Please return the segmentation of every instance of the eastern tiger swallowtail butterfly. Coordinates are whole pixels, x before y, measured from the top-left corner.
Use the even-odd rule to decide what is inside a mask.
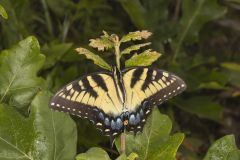
[[[50,103],[51,108],[63,112],[67,112],[76,116],[89,119],[92,123],[106,135],[113,139],[125,130],[134,132],[135,135],[138,131],[142,131],[147,118],[150,114],[154,105],[159,105],[170,98],[185,90],[186,85],[182,79],[171,73],[161,70],[152,69],[147,67],[135,67],[126,69],[121,71],[114,67],[113,67],[112,72],[99,72],[84,76],[72,82],[61,89],[56,94],[51,100]]]

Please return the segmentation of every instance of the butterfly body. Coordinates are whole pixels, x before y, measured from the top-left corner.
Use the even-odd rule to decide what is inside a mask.
[[[80,117],[89,119],[94,125],[106,135],[114,138],[126,130],[132,132],[136,133],[142,130],[147,119],[151,112],[154,105],[158,105],[185,90],[186,86],[183,80],[176,76],[165,71],[152,69],[147,67],[134,67],[120,71],[116,68],[113,68],[112,72],[101,72],[88,75],[76,80],[62,88],[50,101],[50,106],[55,110],[69,113]]]

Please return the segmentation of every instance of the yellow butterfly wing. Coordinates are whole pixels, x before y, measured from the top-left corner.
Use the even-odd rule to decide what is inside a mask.
[[[107,135],[115,134],[114,133],[122,129],[123,125],[118,120],[118,123],[114,121],[113,128],[111,125],[112,119],[118,116],[122,113],[122,107],[123,105],[119,98],[112,75],[111,73],[96,73],[94,74],[88,75],[81,78],[72,82],[64,87],[59,91],[56,94],[50,101],[50,107],[55,110],[63,112],[67,112],[73,115],[79,116],[80,117],[87,118],[95,124],[97,128],[103,131]]]
[[[123,81],[126,92],[126,100],[125,105],[130,113],[129,118],[129,125],[127,128],[128,131],[132,131],[135,133],[142,130],[144,124],[154,105],[158,105],[182,92],[182,91],[186,89],[186,85],[184,81],[175,75],[171,73],[165,71],[152,69],[145,67],[137,67],[133,68],[127,69],[123,71]]]

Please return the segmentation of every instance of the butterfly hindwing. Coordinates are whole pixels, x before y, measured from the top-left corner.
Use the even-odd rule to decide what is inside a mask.
[[[101,130],[105,135],[113,136],[117,136],[123,130],[123,126],[122,121],[118,117],[122,112],[122,104],[119,100],[117,93],[115,89],[115,84],[111,73],[96,73],[94,74],[88,75],[76,80],[62,88],[50,101],[50,106],[55,110],[65,112],[84,118],[86,118],[93,122],[97,128]]]
[[[153,105],[159,105],[170,98],[180,93],[187,88],[183,80],[173,74],[161,70],[157,70],[145,67],[136,67],[134,68],[127,69],[122,72],[123,76],[123,82],[126,89],[126,101],[125,103],[130,113],[129,121],[129,125],[127,128],[127,130],[136,132],[141,131],[146,119],[151,112]]]

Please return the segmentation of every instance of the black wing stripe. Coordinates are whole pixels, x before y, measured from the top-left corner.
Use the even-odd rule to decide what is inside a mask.
[[[147,89],[152,80],[153,69],[152,71],[152,69],[148,69],[146,79],[145,79],[141,89],[144,91]]]
[[[86,91],[90,93],[89,94],[95,98],[99,95],[97,93],[90,84],[87,78],[88,77],[86,77],[82,79],[82,81],[84,88],[88,88],[90,89]]]
[[[77,84],[78,80],[76,83],[72,83],[73,87],[74,90],[80,92],[82,89],[80,85],[79,84],[78,82]]]
[[[156,76],[155,77],[155,81],[157,81],[162,78],[163,75],[162,72],[157,72]]]
[[[108,89],[104,80],[102,77],[103,76],[97,75],[93,75],[92,78],[98,86],[102,88],[105,92],[108,92]]]
[[[133,73],[133,75],[131,81],[130,87],[133,88],[135,87],[133,86],[135,86],[137,82],[140,78],[144,70],[142,69],[144,68],[138,68],[140,69],[135,69]]]

